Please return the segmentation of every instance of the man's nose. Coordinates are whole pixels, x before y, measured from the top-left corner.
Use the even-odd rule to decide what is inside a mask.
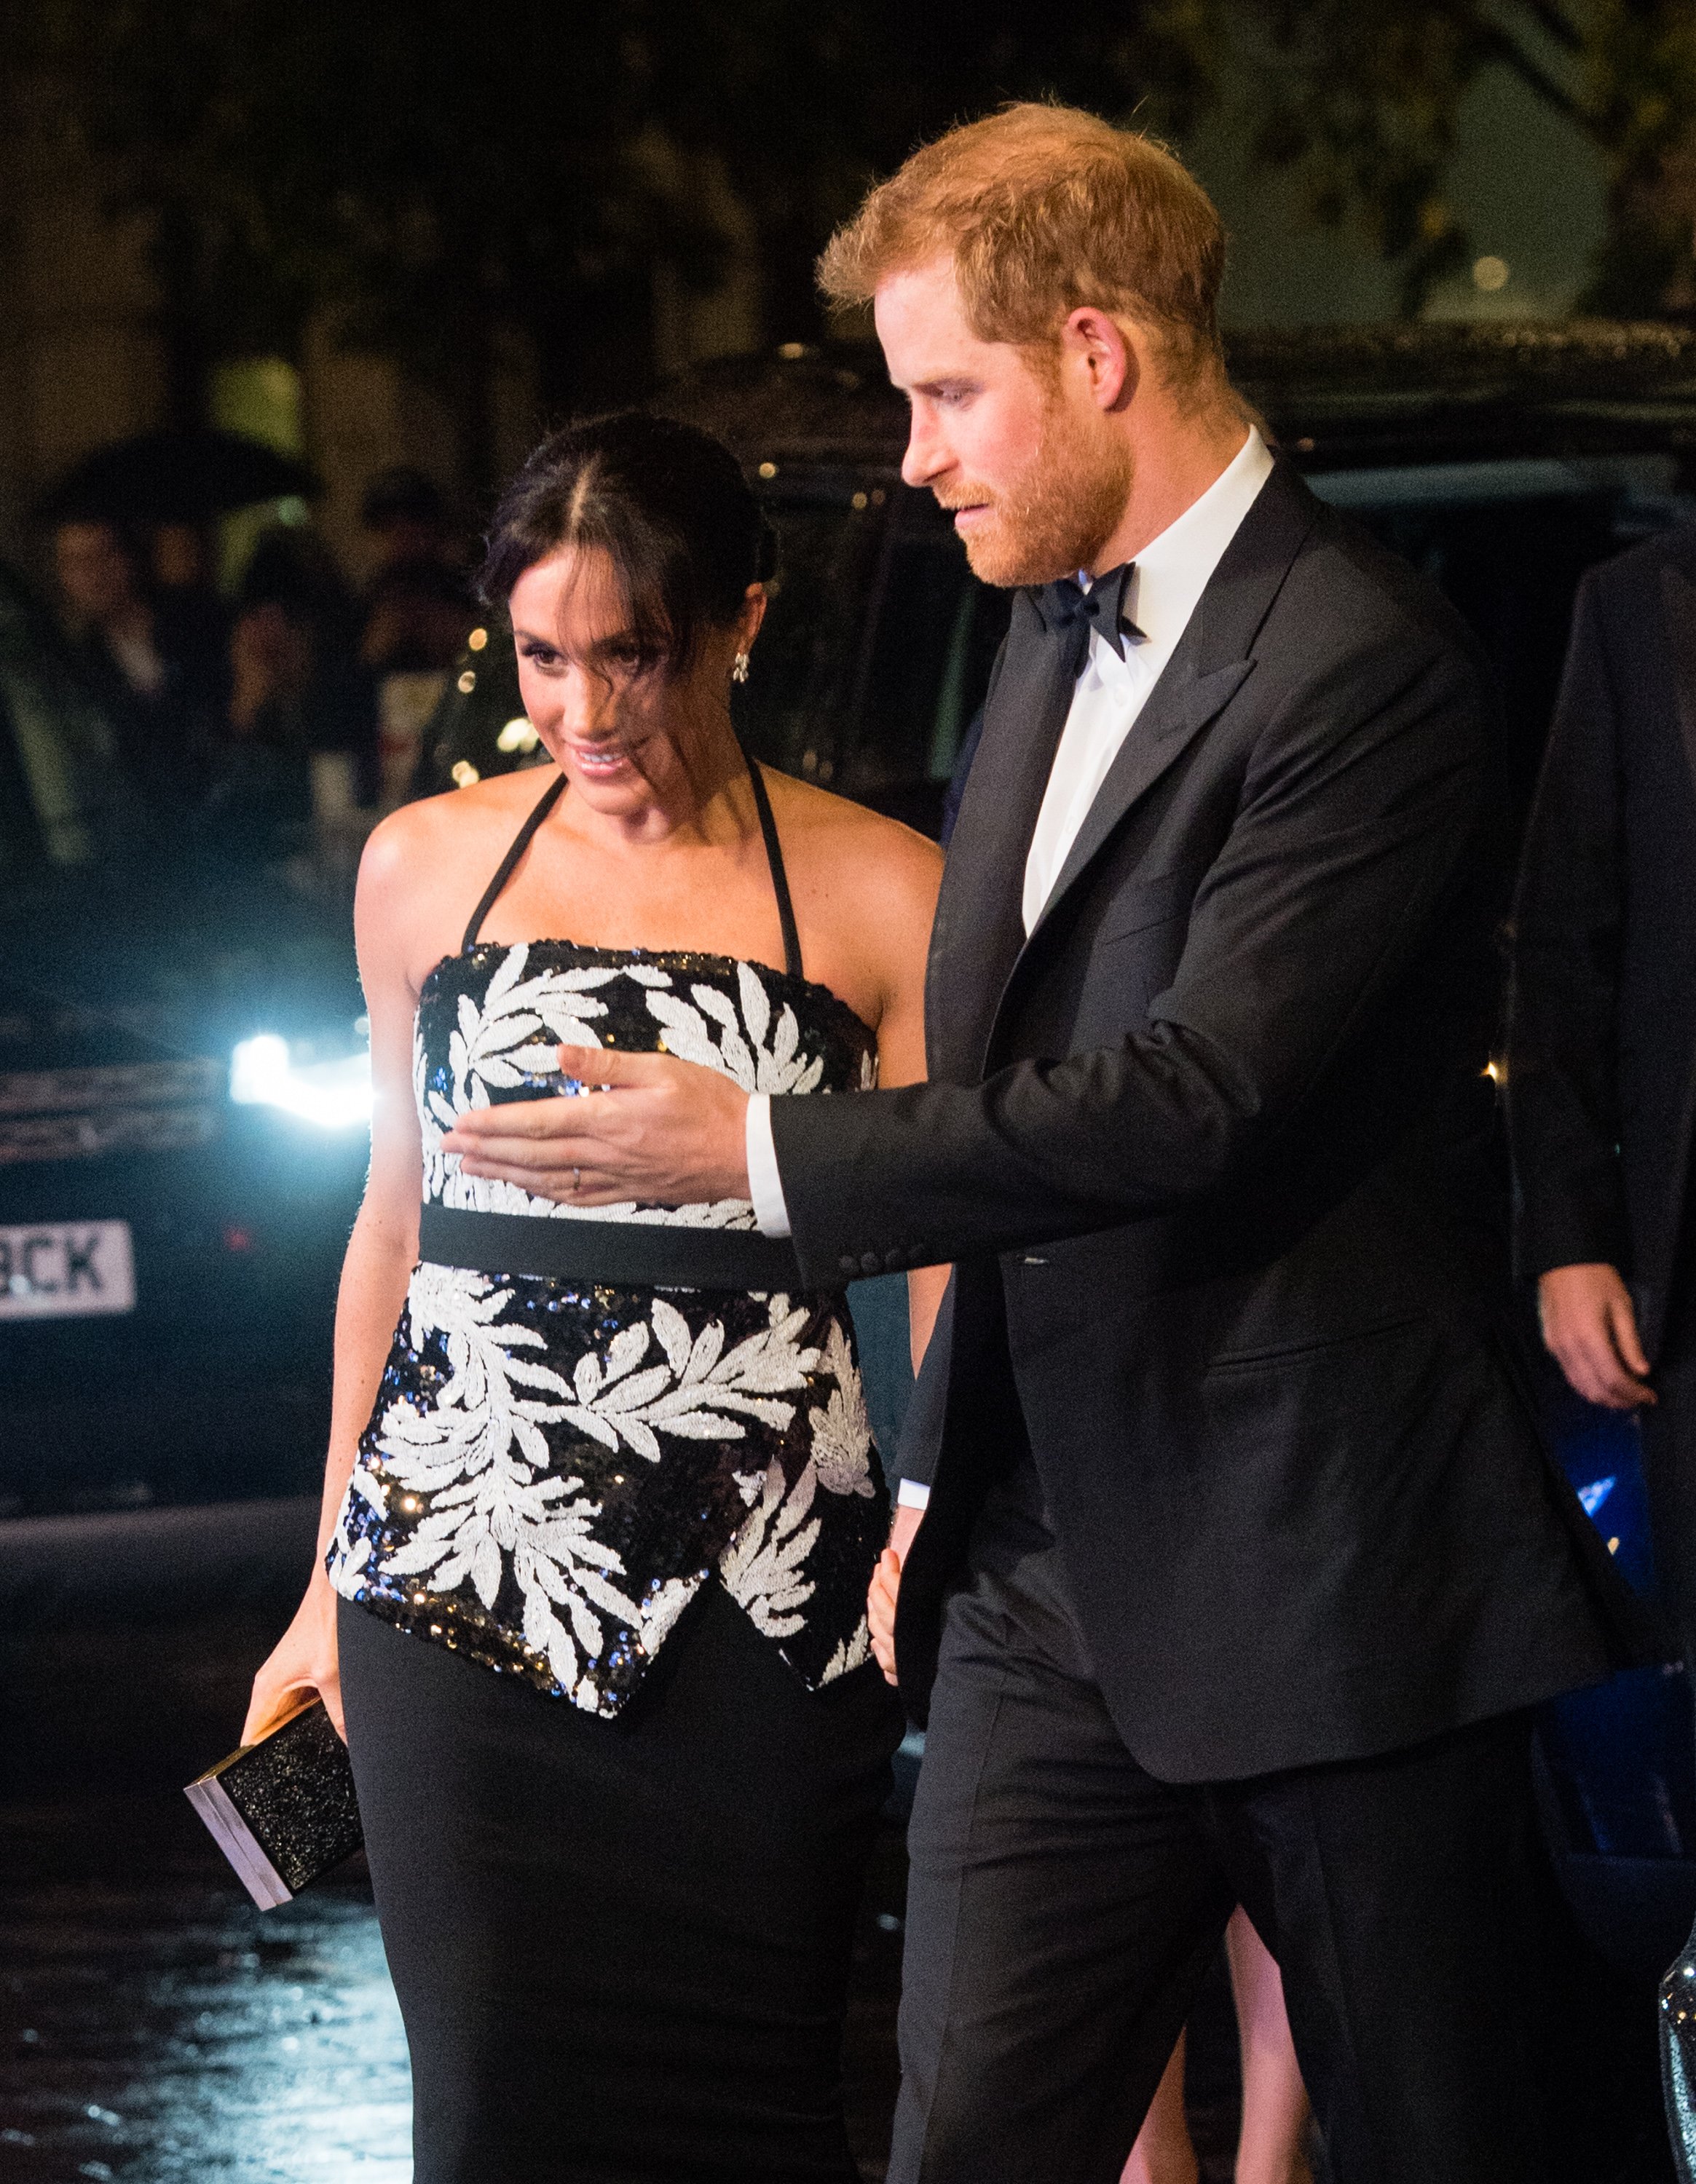
[[[918,488],[931,484],[948,465],[949,459],[946,448],[930,421],[916,407],[911,419],[909,438],[901,466],[902,480],[911,487]]]

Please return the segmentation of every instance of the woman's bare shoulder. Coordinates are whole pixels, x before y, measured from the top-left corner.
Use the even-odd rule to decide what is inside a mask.
[[[495,777],[466,788],[457,788],[401,805],[381,821],[367,839],[361,862],[361,875],[384,887],[404,887],[410,880],[428,884],[444,875],[443,858],[451,858],[448,871],[457,872],[493,844],[495,863],[541,793],[532,780],[521,773]]]
[[[797,854],[817,861],[835,884],[858,878],[882,893],[893,888],[934,900],[940,882],[944,855],[938,844],[913,828],[851,800],[767,768],[763,769],[781,832],[794,842]]]
[[[382,820],[367,839],[360,866],[354,922],[362,949],[397,962],[415,987],[430,965],[459,947],[466,918],[541,792],[535,782],[521,774],[500,777],[404,805]]]

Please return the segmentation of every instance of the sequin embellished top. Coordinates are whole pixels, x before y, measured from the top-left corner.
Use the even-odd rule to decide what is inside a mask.
[[[704,1583],[719,1583],[810,1687],[828,1683],[869,1658],[866,1591],[889,1524],[845,1298],[784,1278],[789,1250],[758,1235],[750,1203],[579,1209],[463,1173],[441,1138],[468,1108],[574,1089],[557,1076],[557,1043],[668,1051],[725,1073],[750,1091],[810,1095],[869,1086],[876,1075],[872,1033],[845,1003],[804,978],[776,829],[758,769],[750,769],[785,936],[785,970],[712,955],[593,948],[561,940],[479,944],[481,922],[564,784],[558,779],[531,816],[474,915],[461,952],[437,964],[421,991],[415,1034],[415,1087],[425,1155],[421,1252],[326,1559],[338,1592],[395,1624],[600,1715],[616,1715]]]

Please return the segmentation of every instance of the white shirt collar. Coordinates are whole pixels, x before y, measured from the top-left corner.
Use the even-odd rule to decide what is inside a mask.
[[[1131,649],[1147,660],[1151,654],[1163,658],[1175,647],[1227,547],[1273,470],[1273,458],[1258,429],[1252,426],[1241,448],[1217,480],[1137,555],[1124,603],[1124,616],[1142,632],[1144,644]],[[1092,638],[1092,655],[1109,652]]]

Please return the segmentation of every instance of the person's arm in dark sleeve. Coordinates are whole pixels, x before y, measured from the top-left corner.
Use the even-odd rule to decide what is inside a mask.
[[[1568,659],[1525,846],[1515,907],[1507,1099],[1517,1189],[1515,1240],[1518,1269],[1526,1279],[1565,1265],[1603,1262],[1627,1270],[1627,1226],[1620,1167],[1615,1040],[1623,889],[1617,714],[1598,587],[1592,577],[1580,587]]]
[[[919,1506],[933,1479],[941,1441],[951,1340],[954,1288],[951,1279],[944,1294],[903,1418],[893,1470],[909,1506]]]
[[[1258,739],[1231,830],[1198,891],[1174,983],[1152,1006],[1146,1029],[1074,1058],[1019,1061],[972,1087],[934,1084],[828,1100],[773,1100],[773,1135],[797,1251],[808,1281],[934,1262],[1087,1232],[1164,1211],[1217,1189],[1277,1138],[1367,1014],[1415,959],[1486,833],[1491,770],[1476,673],[1467,656],[1432,638],[1409,638],[1394,648],[1370,641],[1294,695]]]

